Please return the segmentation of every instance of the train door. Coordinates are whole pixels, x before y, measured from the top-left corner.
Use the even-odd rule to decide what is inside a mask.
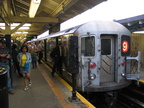
[[[101,63],[100,78],[100,83],[103,84],[101,83],[114,82],[115,80],[115,69],[116,63],[115,65],[116,50],[116,45],[117,47],[116,43],[118,42],[115,41],[116,35],[101,35],[101,59],[100,57],[101,61],[100,59]]]
[[[96,57],[96,53],[97,53],[95,49],[96,49],[95,38],[95,36],[93,35],[89,35],[87,36],[81,36],[80,40],[81,39],[80,43],[81,42],[79,46],[80,46],[80,51],[79,51],[81,56],[81,60],[80,60],[82,65],[80,66],[82,66],[81,69],[81,77],[82,75],[81,84],[83,85],[81,85],[84,92],[85,87],[89,86],[90,85],[99,85],[99,83],[97,72],[96,61],[97,63]],[[94,81],[97,80],[98,80],[98,81]]]

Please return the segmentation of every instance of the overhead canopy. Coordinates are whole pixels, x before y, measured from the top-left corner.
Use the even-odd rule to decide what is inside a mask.
[[[2,11],[0,11],[0,18],[1,16],[0,22],[4,22],[9,25],[11,23],[20,23],[20,25],[14,29],[10,31],[11,34],[16,32],[17,31],[23,31],[28,32],[27,36],[36,36],[44,32],[50,28],[51,27],[58,23],[61,23],[91,8],[95,6],[104,1],[108,1],[106,0],[41,0],[41,2],[35,17],[33,18],[29,18],[29,14],[28,16],[30,5],[30,1],[32,0],[3,0],[0,5],[0,7]],[[30,29],[26,30],[18,30],[19,28],[25,24],[25,23],[29,23],[31,24]],[[5,30],[1,29],[0,28],[0,33],[1,35],[5,34]]]
[[[144,15],[141,15],[137,16],[124,19],[118,20],[115,21],[118,22],[122,24],[132,32],[139,31],[144,31]]]

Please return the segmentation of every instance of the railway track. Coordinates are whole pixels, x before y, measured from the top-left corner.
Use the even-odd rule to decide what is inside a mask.
[[[105,96],[103,95],[101,94],[103,93],[81,93],[84,97],[90,101],[95,107],[96,105],[96,108],[144,108],[144,85],[140,87],[139,87],[135,85],[132,85],[124,89],[119,92],[118,93],[117,100],[116,104],[111,106],[106,103],[103,97]]]
[[[144,108],[144,86],[140,87],[134,86],[136,85],[132,85],[124,89],[123,90],[123,91],[118,94],[118,99],[117,104],[118,108]]]

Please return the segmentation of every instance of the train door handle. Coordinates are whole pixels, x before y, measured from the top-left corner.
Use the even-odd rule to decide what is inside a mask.
[[[82,63],[81,61],[83,67],[85,63],[84,59],[84,55],[82,53],[81,58]]]

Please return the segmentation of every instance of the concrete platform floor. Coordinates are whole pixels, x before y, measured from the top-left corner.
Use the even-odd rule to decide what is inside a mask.
[[[88,106],[87,106],[80,101],[76,102],[70,102],[67,98],[72,96],[71,90],[70,92],[56,77],[52,77],[49,70],[42,64],[39,64],[37,68],[33,69],[31,69],[32,73],[31,71],[32,86],[26,91],[22,90],[24,89],[23,78],[19,77],[17,73],[14,73],[13,76],[13,92],[16,94],[10,95],[9,93],[9,108],[88,108]]]

